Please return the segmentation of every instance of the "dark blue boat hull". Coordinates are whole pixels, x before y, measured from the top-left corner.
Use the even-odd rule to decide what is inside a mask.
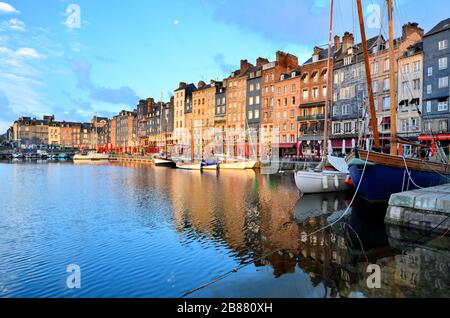
[[[403,169],[376,164],[376,165],[367,166],[358,193],[358,195],[365,200],[371,202],[388,202],[392,194],[417,189],[417,188],[410,180],[407,173],[405,173],[405,169]],[[425,171],[418,171],[410,170],[412,180],[421,188],[436,186],[446,183],[450,179],[433,172]],[[357,187],[361,179],[363,170],[363,166],[359,165],[353,165],[348,168],[355,188]]]

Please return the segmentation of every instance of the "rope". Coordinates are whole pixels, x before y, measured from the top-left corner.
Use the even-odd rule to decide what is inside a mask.
[[[262,260],[269,256],[282,250],[281,248],[276,250],[272,251],[265,254],[256,259],[251,262],[244,264],[234,268],[227,272],[215,278],[209,282],[188,291],[181,295],[180,298],[184,298],[200,290],[208,287],[212,285],[245,268],[252,264]],[[302,239],[307,239],[313,235],[326,229],[333,226],[345,217],[348,213],[354,202],[356,198],[360,188],[366,169],[369,157],[369,153],[368,151],[361,177],[357,187],[354,195],[349,205],[343,215],[340,216],[337,220],[330,224],[320,229],[309,234]],[[360,242],[362,248],[363,248],[361,240]]]
[[[423,189],[425,188],[421,187],[415,183],[411,176],[411,174],[408,168],[407,163],[405,157],[406,156],[402,156],[402,160],[403,159],[407,174],[408,174],[409,179],[414,186],[419,189]]]

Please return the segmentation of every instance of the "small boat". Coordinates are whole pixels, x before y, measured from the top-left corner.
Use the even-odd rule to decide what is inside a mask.
[[[12,156],[13,159],[20,159],[24,158],[24,155],[22,153],[16,152],[18,153],[13,153]]]
[[[64,153],[60,153],[56,158],[61,159],[66,159],[67,157],[68,156]]]
[[[202,170],[214,170],[214,171],[218,169],[218,164],[216,160],[211,159],[207,159],[202,161],[201,166]]]
[[[92,152],[77,154],[73,157],[73,160],[76,161],[98,161],[109,160],[109,155],[107,154],[98,153],[93,151]]]
[[[200,171],[202,167],[201,168],[201,163],[192,163],[178,162],[177,161],[176,166],[178,169],[187,170],[195,170]]]
[[[174,168],[176,167],[176,163],[173,161],[169,159],[159,158],[154,158],[153,161],[154,165],[160,167],[170,167]]]
[[[302,194],[310,194],[323,193],[344,191],[349,190],[351,186],[349,182],[349,174],[337,171],[332,171],[324,170],[322,171],[299,171],[295,172],[295,182],[298,188]]]
[[[248,162],[246,161],[237,161],[235,162],[226,162],[222,163],[222,161],[219,165],[219,169],[222,170],[243,170],[247,169]]]

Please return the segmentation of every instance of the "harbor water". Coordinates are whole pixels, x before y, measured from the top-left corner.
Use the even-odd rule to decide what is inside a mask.
[[[380,297],[450,297],[450,237],[384,225],[386,207],[356,202],[340,222],[314,234],[310,234],[334,221],[347,210],[352,194],[335,194],[300,196],[291,174],[263,175],[253,171],[198,172],[155,167],[139,164],[113,163],[86,164],[35,162],[5,162],[0,164],[0,297],[182,297]],[[81,286],[76,290],[67,287],[67,267],[72,264],[79,266]],[[370,288],[367,283],[369,264],[378,264],[381,269],[381,288]],[[222,275],[223,279],[210,283]]]

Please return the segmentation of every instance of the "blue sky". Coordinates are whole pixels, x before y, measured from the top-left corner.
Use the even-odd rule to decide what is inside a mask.
[[[40,116],[54,113],[59,120],[89,120],[93,114],[110,116],[123,109],[132,109],[140,99],[152,96],[158,99],[162,93],[167,100],[180,81],[196,83],[200,80],[221,79],[238,66],[242,57],[253,62],[259,56],[273,59],[277,50],[282,50],[299,56],[300,61],[306,61],[315,45],[326,45],[328,29],[329,0],[131,0],[127,1],[111,0],[5,0],[0,0],[0,134],[20,115]],[[428,1],[425,6],[421,0],[397,0],[396,31],[400,30],[399,24],[415,20],[427,31],[440,20],[450,17],[450,5],[447,0]],[[357,22],[354,18],[354,0],[336,0],[334,31],[340,35],[347,30],[358,34]],[[66,22],[69,15],[66,10],[71,3],[80,6],[81,28],[72,29]],[[367,0],[362,2],[366,11],[370,4],[380,4],[383,16],[385,0]],[[370,34],[385,34],[385,30],[369,29]]]

